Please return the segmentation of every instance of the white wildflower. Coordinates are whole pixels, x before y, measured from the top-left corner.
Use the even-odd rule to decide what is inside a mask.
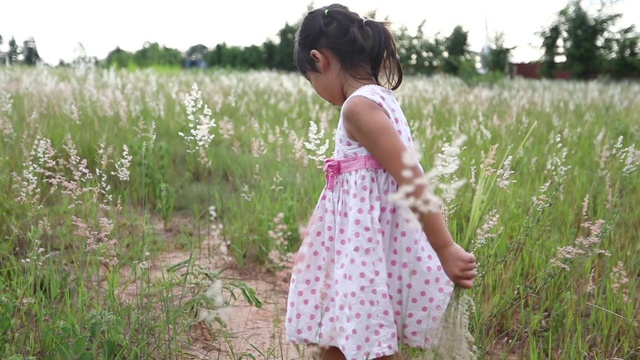
[[[110,174],[117,176],[119,180],[124,181],[128,181],[130,173],[129,172],[129,168],[131,164],[132,157],[129,152],[127,145],[123,145],[122,157],[115,163],[116,171]]]
[[[189,152],[193,152],[198,149],[208,147],[215,135],[210,131],[215,125],[215,121],[211,117],[212,113],[208,106],[204,104],[201,98],[201,93],[196,83],[193,83],[191,92],[185,95],[184,104],[186,109],[187,117],[189,121],[188,125],[190,129],[188,134],[181,132],[177,133],[185,139],[190,146]]]
[[[322,162],[326,159],[326,152],[329,146],[329,139],[325,139],[324,138],[325,134],[323,129],[319,129],[317,125],[311,120],[308,135],[309,141],[303,143],[306,148],[313,153],[308,156],[312,159],[317,161]],[[324,139],[324,143],[322,144],[322,139]]]

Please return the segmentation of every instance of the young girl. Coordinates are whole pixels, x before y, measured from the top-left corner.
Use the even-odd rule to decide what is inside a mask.
[[[392,92],[401,85],[402,71],[396,52],[395,41],[386,24],[361,17],[344,6],[334,4],[308,12],[296,36],[294,58],[299,70],[322,99],[342,108],[335,138],[336,147],[333,158],[325,161],[326,183],[299,250],[291,279],[286,320],[286,335],[293,343],[319,346],[323,359],[396,359],[400,343],[419,348],[425,348],[437,335],[439,320],[447,306],[455,283],[464,288],[470,288],[476,275],[475,258],[454,242],[440,212],[418,214],[422,229],[411,226],[397,205],[388,196],[413,179],[404,175],[403,153],[412,150],[412,138],[404,115]],[[411,169],[415,178],[424,174],[418,164]],[[414,196],[430,189],[416,188]]]

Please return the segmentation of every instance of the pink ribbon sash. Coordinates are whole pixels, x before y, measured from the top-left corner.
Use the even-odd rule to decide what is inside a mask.
[[[340,159],[329,158],[325,160],[324,165],[325,177],[328,190],[333,190],[334,187],[340,174],[361,169],[383,169],[382,165],[371,155],[367,155],[363,156],[357,156]]]

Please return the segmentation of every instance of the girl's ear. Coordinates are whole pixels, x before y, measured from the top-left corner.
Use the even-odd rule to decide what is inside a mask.
[[[313,49],[313,50],[310,51],[310,55],[313,60],[318,61],[321,54],[318,50]]]
[[[316,67],[317,70],[322,72],[322,71],[326,69],[328,65],[328,60],[326,56],[319,51],[315,49],[310,51],[310,55],[313,60],[314,60]]]

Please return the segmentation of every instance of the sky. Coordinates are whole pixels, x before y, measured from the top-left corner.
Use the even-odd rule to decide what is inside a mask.
[[[13,36],[20,45],[29,37],[34,37],[40,57],[46,62],[55,65],[60,59],[70,62],[78,55],[81,43],[87,55],[103,59],[116,47],[133,52],[142,48],[146,41],[185,51],[192,45],[202,44],[211,48],[223,42],[230,46],[262,45],[267,39],[275,39],[279,30],[287,23],[292,24],[303,17],[309,5],[316,7],[327,5],[335,1],[273,0],[193,0],[189,1],[163,0],[0,0],[0,35],[4,38],[0,50],[6,51],[8,42]],[[512,53],[514,62],[537,60],[540,56],[541,39],[536,33],[550,24],[569,0],[341,0],[343,4],[362,15],[375,10],[377,19],[388,18],[395,29],[405,25],[413,35],[421,22],[425,21],[424,32],[428,37],[449,35],[457,24],[469,33],[470,50],[480,51],[488,36],[492,38],[499,33],[504,33],[505,47],[515,47]],[[640,31],[640,0],[618,0],[611,9],[623,15],[617,23],[621,26],[635,25]],[[585,6],[594,8],[600,0],[582,0]]]

